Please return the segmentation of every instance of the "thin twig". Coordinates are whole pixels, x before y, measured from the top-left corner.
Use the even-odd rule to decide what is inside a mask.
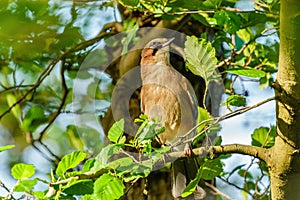
[[[127,189],[125,191],[123,196],[126,196],[131,189],[132,189],[134,185],[140,178],[139,176],[138,178],[137,178],[133,181],[131,183]]]
[[[69,91],[67,87],[65,78],[64,73],[64,66],[65,62],[63,59],[61,66],[60,74],[61,78],[62,94],[62,99],[60,104],[57,110],[53,115],[47,125],[40,133],[40,135],[38,139],[40,141],[42,140],[45,133],[48,129],[54,122],[61,112],[62,109],[65,104],[66,99]]]
[[[107,29],[113,27],[111,26],[116,25],[116,23],[109,23],[104,26],[102,30],[98,36],[90,40],[85,41],[67,50],[62,54],[61,54],[54,59],[41,74],[35,84],[33,84],[31,88],[13,104],[6,110],[0,115],[0,120],[7,114],[16,106],[26,100],[27,96],[28,96],[32,93],[41,85],[44,80],[51,72],[55,67],[58,62],[72,55],[72,53],[77,51],[82,50],[94,44],[102,39],[106,36],[109,35],[114,34],[111,32],[107,32]]]
[[[183,142],[185,142],[184,143],[193,141],[196,137],[198,137],[210,128],[217,124],[217,123],[229,118],[242,114],[248,111],[258,107],[270,101],[275,100],[275,96],[268,98],[254,105],[245,107],[238,109],[219,117],[212,118],[205,120],[204,120],[196,125],[188,131],[185,135],[178,137],[179,139],[177,142],[172,145],[172,147],[177,146]],[[196,129],[202,125],[212,122],[208,127],[207,127],[199,133],[194,137],[185,141],[182,141],[189,135],[194,133]]]
[[[51,162],[55,161],[51,158],[44,152],[34,143],[36,142],[34,142],[30,145],[35,149],[39,152],[39,153],[43,155],[43,159],[44,158],[50,162]],[[42,144],[40,142],[37,143]]]
[[[229,185],[230,185],[236,188],[237,189],[238,189],[247,193],[251,196],[253,195],[248,191],[241,187],[233,183],[228,180],[223,178],[224,177],[219,177],[217,178],[228,184]]]
[[[208,84],[206,84],[204,93],[203,98],[203,106],[205,110],[207,110],[206,103],[207,96],[208,90]]]
[[[219,195],[223,197],[227,200],[231,200],[231,198],[226,194],[222,192],[217,188],[213,185],[207,182],[205,182],[205,185],[210,188],[214,191],[215,195]]]
[[[136,159],[135,158],[135,157],[131,155],[127,152],[121,148],[119,151],[129,157],[136,163],[141,163]]]
[[[202,14],[200,13],[209,14],[213,14],[219,11],[220,10],[223,10],[238,13],[263,13],[266,11],[254,10],[241,10],[236,8],[224,7],[220,7],[219,10],[186,10],[177,12],[165,12],[162,10],[165,14],[171,15],[175,15],[192,14]],[[157,13],[152,13],[155,14]]]
[[[8,193],[5,199],[11,199],[15,200],[14,196],[12,195],[12,191],[10,191],[10,190],[1,180],[0,183],[0,187],[4,188]]]

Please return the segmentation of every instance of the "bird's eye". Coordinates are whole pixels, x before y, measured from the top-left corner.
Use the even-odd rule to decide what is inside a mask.
[[[161,43],[157,41],[154,41],[150,43],[150,47],[156,48],[160,48],[158,47],[162,44]]]

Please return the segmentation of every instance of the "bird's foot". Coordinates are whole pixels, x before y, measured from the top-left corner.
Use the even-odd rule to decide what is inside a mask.
[[[184,155],[188,157],[191,157],[192,153],[192,152],[191,148],[189,144],[186,144],[184,148]]]

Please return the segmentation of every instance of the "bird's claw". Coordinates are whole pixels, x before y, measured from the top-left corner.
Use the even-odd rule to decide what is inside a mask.
[[[184,150],[184,155],[188,157],[191,157],[192,153],[192,151],[189,145],[187,144],[186,143]]]

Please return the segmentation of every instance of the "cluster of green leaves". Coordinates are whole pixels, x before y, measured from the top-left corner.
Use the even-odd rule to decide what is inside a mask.
[[[237,76],[258,81],[262,87],[268,87],[273,80],[272,75],[276,72],[278,59],[278,43],[275,36],[275,41],[260,42],[260,39],[272,34],[276,36],[277,28],[279,24],[279,0],[261,0],[259,4],[255,4],[255,11],[240,12],[232,8],[236,0],[188,0],[157,1],[149,0],[118,0],[131,11],[136,11],[166,20],[178,19],[185,15],[190,13],[191,19],[217,31],[212,41],[206,34],[202,34],[201,38],[187,37],[185,52],[187,56],[187,66],[190,71],[203,78],[207,84],[219,78],[216,72],[219,66],[224,67],[225,72],[231,75],[226,77],[225,85],[229,95],[225,103],[228,106],[246,106],[246,94],[237,94],[232,86]],[[81,151],[76,151],[63,157],[53,175],[50,185],[54,192],[32,192],[38,182],[46,182],[38,178],[31,179],[35,171],[33,165],[17,164],[12,170],[12,174],[18,181],[12,191],[27,193],[41,199],[48,198],[72,198],[77,195],[83,195],[87,199],[112,197],[117,199],[125,193],[126,183],[148,176],[152,169],[153,163],[162,158],[163,154],[169,151],[169,147],[159,148],[154,148],[150,142],[164,129],[157,127],[157,121],[147,121],[142,117],[141,126],[134,138],[128,142],[123,134],[124,121],[119,121],[113,126],[108,135],[109,140],[113,143],[101,149],[98,131],[90,127],[76,127],[73,123],[64,128],[53,127],[51,134],[47,134],[47,138],[60,144],[60,151],[67,152],[70,148],[82,150],[91,147],[100,151],[99,155],[95,158],[87,159],[87,155]],[[69,2],[18,0],[0,2],[0,18],[5,20],[0,20],[0,78],[2,88],[6,91],[0,98],[0,109],[1,113],[14,104],[39,79],[51,61],[69,49],[84,41],[85,35],[83,31],[89,22],[79,16],[81,7],[74,1],[71,9]],[[50,121],[60,105],[62,98],[63,85],[59,84],[63,79],[53,72],[49,77],[40,87],[33,90],[31,95],[27,96],[22,103],[14,107],[11,111],[12,115],[2,119],[1,124],[14,132],[16,127],[21,127],[19,131],[34,133]],[[67,97],[60,112],[66,111],[67,106],[73,103],[73,81],[76,77],[83,80],[92,80],[87,89],[87,95],[80,100],[89,102],[89,105],[79,103],[78,109],[75,103],[75,112],[88,112],[91,107],[91,96],[97,108],[101,104],[100,99],[109,101],[110,96],[99,89],[99,79],[94,77],[94,71],[85,70],[78,74],[79,67],[94,67],[95,61],[100,65],[105,63],[108,55],[103,51],[99,50],[93,51],[87,62],[82,63],[89,50],[77,52],[72,52],[64,57],[64,63],[61,67],[64,71],[68,93]],[[198,172],[197,176],[185,191],[184,195],[190,195],[199,179],[209,179],[222,174],[220,160],[211,160],[207,159]],[[274,130],[262,127],[254,131],[252,138],[252,145],[270,148],[274,143]],[[126,53],[130,42],[135,40],[138,23],[131,19],[125,21],[123,26],[127,36],[122,42],[124,48],[122,53]],[[139,160],[134,154],[129,156],[122,152],[124,148],[128,148],[144,158],[149,158],[148,162]],[[92,4],[83,5],[82,13],[104,7]],[[79,137],[79,132],[89,132],[83,140]],[[202,109],[200,116],[208,120],[210,118]],[[11,146],[0,147],[0,152],[13,147]],[[198,132],[202,131],[209,123],[199,127]],[[219,65],[218,60],[226,59],[223,65]],[[104,5],[115,7],[112,1]],[[100,175],[96,178],[91,178],[90,174]],[[16,90],[5,90],[14,86]],[[212,144],[220,144],[220,137],[217,142]],[[103,110],[99,110],[99,114],[103,114]],[[251,178],[252,186],[255,180]],[[261,168],[266,170],[262,164]]]
[[[226,78],[226,87],[228,94],[233,95],[224,103],[228,106],[242,106],[246,105],[246,96],[242,93],[236,94],[233,85],[237,77],[252,79],[259,81],[261,87],[268,87],[273,80],[273,75],[277,70],[279,44],[277,38],[277,30],[279,26],[279,0],[261,1],[254,6],[254,10],[247,12],[243,12],[236,9],[230,9],[237,1],[212,0],[200,1],[196,0],[186,1],[177,0],[171,1],[155,1],[147,0],[143,1],[133,0],[120,0],[119,2],[130,10],[144,12],[148,13],[157,17],[161,17],[166,20],[170,20],[182,17],[185,14],[191,14],[192,18],[206,26],[217,30],[214,39],[208,43],[206,34],[202,34],[202,38],[197,45],[196,38],[188,38],[185,45],[185,52],[187,56],[187,66],[189,70],[205,79],[207,84],[216,77],[216,67],[221,67],[225,68],[225,72],[229,74]],[[220,53],[228,60],[221,65],[217,65],[216,52]],[[268,39],[268,35],[273,36]]]
[[[164,155],[170,151],[170,147],[165,146],[158,148],[152,146],[152,142],[158,134],[165,130],[156,119],[148,120],[146,115],[142,115],[136,121],[141,124],[135,136],[127,142],[124,132],[124,120],[116,121],[108,132],[108,138],[111,143],[104,147],[95,158],[88,158],[88,154],[81,151],[75,151],[64,156],[59,163],[54,173],[51,174],[51,182],[49,183],[45,180],[38,178],[32,178],[35,173],[35,167],[30,164],[16,164],[12,169],[11,173],[17,181],[11,193],[20,192],[26,193],[37,199],[75,199],[76,196],[81,196],[81,199],[118,199],[126,194],[126,184],[148,176],[153,169],[154,165],[159,161],[162,163]],[[211,180],[223,173],[223,166],[221,157],[213,160],[205,158],[199,169],[196,177],[187,187],[182,196],[187,196],[194,192],[197,185],[200,180]],[[34,189],[38,182],[47,183],[50,187],[45,191],[35,191]],[[7,150],[14,146],[5,146],[0,149]]]
[[[51,1],[12,0],[0,2],[0,78],[0,104],[1,125],[15,137],[25,134],[31,135],[27,142],[32,142],[32,139],[39,139],[40,133],[46,125],[55,119],[57,113],[63,113],[72,112],[69,105],[74,104],[73,100],[74,92],[73,87],[74,81],[77,76],[79,68],[83,60],[89,52],[89,49],[76,48],[63,57],[62,62],[58,62],[58,58],[76,46],[83,43],[91,35],[87,35],[87,29],[98,12],[102,12],[98,9],[103,7],[102,3],[96,2],[89,4],[79,4],[63,1]],[[74,128],[63,127],[56,124],[52,127],[50,134],[46,134],[45,139],[51,143],[55,141],[61,153],[67,152],[71,149],[84,149],[83,144],[80,144],[78,133]],[[96,104],[99,105],[101,100],[107,100],[108,97],[98,88],[99,78],[88,86],[87,97],[92,92]],[[95,134],[100,134],[95,130],[90,132],[84,142],[87,147],[94,150],[101,146],[94,143],[101,140],[91,142],[92,138],[96,138]],[[89,62],[98,62],[99,64],[107,58],[103,53],[96,50]],[[84,77],[86,81],[89,78],[94,78],[94,74],[82,72],[79,78]],[[2,116],[10,107],[12,107],[11,112]],[[97,31],[102,27],[93,27],[93,30]],[[67,97],[64,100],[63,93],[67,93]],[[50,69],[51,63],[56,64]],[[85,11],[88,11],[89,15],[85,15]],[[61,74],[59,74],[59,66],[61,69]],[[79,109],[74,112],[82,112]],[[107,3],[106,6],[113,6]],[[85,129],[79,126],[80,130]],[[42,76],[47,78],[42,80]],[[63,88],[65,83],[66,88]],[[103,110],[100,111],[103,115]],[[19,144],[22,146],[26,144]]]

